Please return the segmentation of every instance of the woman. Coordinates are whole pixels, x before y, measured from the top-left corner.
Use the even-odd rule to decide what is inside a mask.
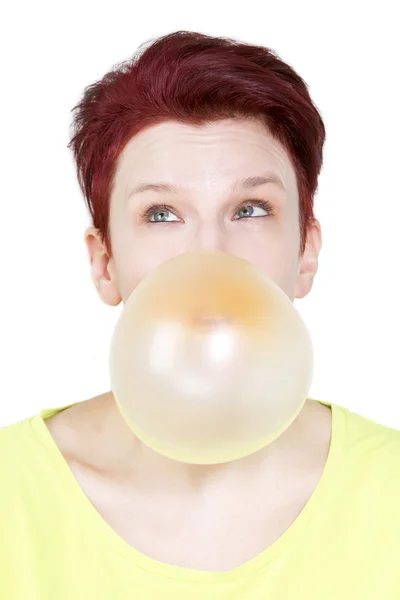
[[[333,404],[308,399],[297,419],[275,442],[247,458],[215,466],[186,465],[158,455],[136,439],[119,412],[111,391],[97,397],[62,408],[49,409],[0,431],[1,471],[1,507],[0,596],[8,600],[97,598],[186,600],[234,598],[363,599],[397,600],[400,596],[398,558],[400,550],[399,487],[400,433]],[[156,266],[178,254],[194,250],[223,250],[252,262],[276,282],[292,301],[309,294],[317,271],[321,240],[320,226],[313,214],[313,200],[321,167],[325,128],[302,78],[269,49],[189,32],[176,32],[155,41],[131,61],[120,65],[86,90],[75,111],[72,146],[80,183],[94,222],[85,234],[93,280],[102,301],[113,307],[125,302],[139,282]]]

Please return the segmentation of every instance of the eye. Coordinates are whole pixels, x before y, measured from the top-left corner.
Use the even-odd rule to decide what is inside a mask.
[[[258,199],[253,200],[249,201],[238,209],[237,213],[239,216],[234,220],[242,219],[246,219],[251,217],[256,218],[270,216],[274,214],[273,207],[270,202],[264,200]],[[261,211],[265,214],[256,214]]]
[[[164,205],[154,205],[146,209],[142,216],[142,219],[147,222],[155,223],[159,223],[180,221],[172,211],[171,207]],[[170,218],[171,216],[176,218]]]
[[[274,214],[274,208],[270,202],[260,199],[254,199],[246,201],[238,209],[234,220],[240,220],[252,218],[259,218],[271,216]],[[141,215],[141,221],[148,223],[168,223],[179,222],[180,220],[173,211],[171,206],[158,204],[149,206]]]

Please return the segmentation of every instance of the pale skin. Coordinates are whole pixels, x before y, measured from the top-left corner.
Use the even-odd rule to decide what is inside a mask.
[[[260,122],[225,120],[203,126],[194,126],[173,122],[163,123],[143,131],[130,140],[120,156],[110,203],[111,257],[97,232],[92,226],[85,233],[93,280],[102,301],[113,307],[125,302],[137,285],[152,269],[176,255],[193,250],[223,250],[252,262],[278,284],[291,300],[305,297],[310,291],[317,271],[321,242],[321,230],[317,219],[309,225],[305,253],[300,253],[299,202],[295,172],[286,151]],[[307,401],[300,415],[280,437],[264,449],[247,458],[217,466],[184,465],[156,454],[138,440],[123,420],[110,391],[63,411],[45,422],[83,490],[103,519],[134,548],[158,561],[198,570],[225,571],[237,567],[268,547],[291,525],[310,497],[321,477],[328,455],[331,433],[331,412],[328,407]],[[152,188],[134,192],[140,185],[165,183],[178,189],[171,190]],[[243,187],[242,180],[255,177],[274,178],[281,182],[254,180]],[[149,205],[155,205],[151,212],[142,217]]]

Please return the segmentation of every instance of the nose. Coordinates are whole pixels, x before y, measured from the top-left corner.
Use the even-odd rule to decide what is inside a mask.
[[[188,251],[223,251],[227,252],[227,242],[226,235],[223,230],[218,224],[212,223],[209,223],[198,226],[189,243]]]

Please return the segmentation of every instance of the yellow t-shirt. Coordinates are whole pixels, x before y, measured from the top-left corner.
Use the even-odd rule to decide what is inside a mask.
[[[332,440],[325,471],[310,500],[294,522],[278,540],[253,559],[228,572],[204,572],[163,564],[141,554],[124,541],[102,518],[82,491],[42,419],[63,409],[46,409],[36,416],[0,430],[0,600],[234,600],[238,599],[255,600],[400,600],[400,431],[376,423],[337,405],[322,402],[332,407]]]

